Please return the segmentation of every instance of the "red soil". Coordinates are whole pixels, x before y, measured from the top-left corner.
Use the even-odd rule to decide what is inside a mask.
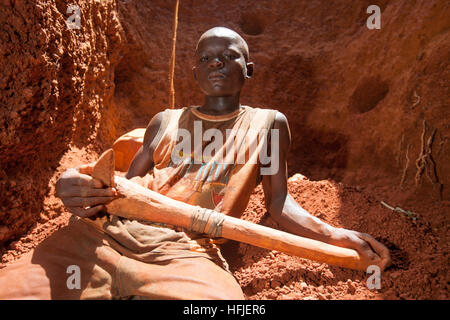
[[[450,201],[432,202],[427,203],[410,198],[404,200],[390,188],[380,189],[358,186],[347,186],[331,180],[311,181],[298,173],[289,180],[289,191],[299,204],[315,216],[334,226],[347,228],[371,234],[391,250],[392,264],[381,276],[381,290],[368,290],[366,282],[369,275],[361,272],[335,267],[232,241],[223,245],[223,253],[230,265],[231,270],[243,289],[247,299],[449,299],[448,253],[448,234]],[[37,245],[57,229],[66,225],[70,216],[57,198],[49,195],[44,202],[45,213],[27,234],[3,247],[0,268],[14,261]],[[262,188],[260,184],[256,189],[242,218],[274,228],[281,229],[266,213]],[[92,151],[74,149],[65,154],[61,163],[62,168],[72,167],[95,160]],[[392,211],[381,205],[381,201],[415,213],[416,220],[400,212]]]
[[[290,179],[289,190],[299,204],[315,216],[334,226],[369,233],[391,250],[392,266],[381,274],[381,290],[369,290],[366,284],[369,274],[326,265],[276,252],[258,248],[244,244],[230,243],[225,246],[225,256],[231,259],[232,270],[249,299],[449,299],[448,250],[448,233],[450,201],[426,204],[412,199],[401,201],[391,193],[388,188],[375,190],[368,187],[351,187],[329,180],[314,181],[302,180],[299,174]],[[267,215],[264,207],[262,187],[258,186],[245,213],[245,219],[279,229],[275,222]],[[392,211],[381,205],[381,201],[396,206],[400,204],[402,208],[417,214],[417,219],[413,220],[402,213]],[[238,256],[233,254],[237,248]]]

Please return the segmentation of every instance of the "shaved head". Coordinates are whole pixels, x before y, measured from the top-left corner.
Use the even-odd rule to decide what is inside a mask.
[[[197,44],[196,51],[198,48],[200,43],[204,40],[208,38],[228,38],[238,46],[242,52],[247,62],[249,58],[249,49],[247,44],[245,40],[236,32],[228,28],[222,27],[215,27],[208,30],[202,34]]]
[[[248,45],[244,39],[236,32],[227,28],[221,27],[215,27],[202,34],[197,44],[195,55],[195,63],[193,67],[194,78],[207,97],[238,97],[246,79],[250,78],[253,73],[253,63],[248,61],[249,57]]]

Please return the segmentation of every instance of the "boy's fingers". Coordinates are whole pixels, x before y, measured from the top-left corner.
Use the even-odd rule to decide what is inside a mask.
[[[105,204],[115,199],[115,197],[70,197],[64,199],[64,205],[68,207],[91,207],[99,205]]]
[[[368,257],[371,260],[375,260],[377,257],[374,251],[373,251],[368,243],[362,239],[360,239],[359,244],[360,249],[364,255]]]
[[[104,187],[102,182],[96,179],[92,178],[90,179],[89,180],[89,186],[93,188],[102,188]]]
[[[83,174],[92,175],[93,170],[95,163],[89,163],[91,164],[80,165],[82,166],[78,167],[78,171]]]
[[[359,236],[364,240],[370,244],[370,245],[377,254],[382,258],[389,256],[389,251],[386,247],[371,236],[367,234],[363,233],[360,233]]]
[[[82,191],[82,196],[85,197],[113,197],[117,195],[117,193],[115,189],[114,188],[100,189],[87,188],[83,188]]]
[[[77,197],[114,197],[118,195],[117,191],[113,188],[99,189],[95,188],[85,187],[72,186],[63,190],[58,190],[57,196],[63,200],[66,200],[66,198]]]
[[[391,260],[390,258],[390,254],[389,249],[382,244],[371,236],[367,234],[361,232],[360,237],[363,239],[368,242],[380,257],[382,259],[383,269],[389,265]]]
[[[74,185],[80,186],[80,187],[84,186],[94,188],[103,188],[103,184],[100,181],[89,176],[84,174],[80,174],[79,176],[75,178]]]
[[[105,209],[106,208],[102,205],[98,205],[90,208],[85,209],[81,207],[68,207],[68,210],[72,213],[80,217],[84,218],[92,216]]]
[[[86,187],[72,187],[59,193],[59,197],[63,198],[76,197],[111,197],[116,196],[116,192],[114,188],[101,189]]]

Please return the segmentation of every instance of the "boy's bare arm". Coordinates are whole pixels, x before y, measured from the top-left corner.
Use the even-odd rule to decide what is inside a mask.
[[[390,262],[389,252],[386,247],[367,234],[345,229],[333,227],[313,216],[300,206],[289,194],[287,188],[287,155],[289,150],[291,138],[288,123],[286,118],[282,113],[278,113],[275,120],[274,129],[279,129],[279,148],[280,152],[279,157],[279,169],[277,173],[273,175],[264,175],[262,179],[265,197],[266,207],[272,218],[278,222],[280,226],[288,232],[317,240],[339,246],[354,249],[368,258],[374,260],[382,258],[383,262],[381,266],[386,267]]]
[[[69,212],[81,217],[87,217],[92,216],[105,209],[104,205],[115,198],[116,192],[113,188],[105,188],[101,182],[91,177],[92,170],[95,163],[91,163],[75,168],[71,168],[65,171],[58,180],[56,184],[55,193],[62,201]],[[130,179],[137,176],[143,176],[153,168],[153,151],[152,147],[158,143],[152,143],[161,125],[162,113],[159,113],[153,117],[148,126],[144,138],[143,145],[135,156],[126,175],[126,179]]]
[[[154,164],[153,159],[154,146],[156,146],[158,141],[153,141],[156,137],[162,121],[162,111],[154,116],[147,127],[144,137],[143,145],[138,151],[134,157],[126,175],[126,179],[130,179],[137,176],[141,177],[145,175],[152,169]]]

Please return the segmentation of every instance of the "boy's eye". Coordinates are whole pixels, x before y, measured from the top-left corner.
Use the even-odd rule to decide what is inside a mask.
[[[238,58],[238,56],[234,54],[225,54],[225,57],[229,59],[229,60],[233,60],[237,58]]]
[[[204,56],[200,58],[200,62],[204,62],[208,61],[208,57],[206,56]]]

